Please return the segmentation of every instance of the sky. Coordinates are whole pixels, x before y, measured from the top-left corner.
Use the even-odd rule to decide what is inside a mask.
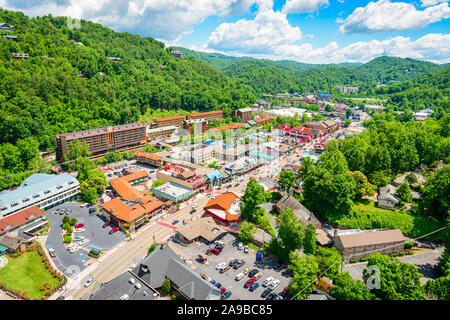
[[[198,51],[215,52],[236,56],[248,56],[278,60],[285,59],[308,63],[366,62],[382,55],[405,57],[441,63],[450,63],[450,8],[447,0],[423,0],[409,1],[375,0],[371,1],[359,0],[0,0],[0,8],[25,12],[27,16],[42,16],[50,13],[55,16],[68,16],[97,22],[119,32],[125,31],[143,36],[150,36],[164,42],[169,46],[175,45]]]

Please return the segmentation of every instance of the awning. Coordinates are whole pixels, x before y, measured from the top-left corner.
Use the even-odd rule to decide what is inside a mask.
[[[4,246],[5,245],[0,245],[0,252],[3,252],[8,250],[8,247]]]

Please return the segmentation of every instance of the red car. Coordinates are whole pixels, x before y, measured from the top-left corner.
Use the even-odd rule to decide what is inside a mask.
[[[84,223],[80,223],[74,226],[75,228],[79,228],[84,227]]]
[[[285,296],[287,295],[289,291],[289,287],[286,287],[281,293],[280,295],[283,297],[287,297]]]
[[[110,221],[106,222],[103,226],[103,228],[109,227],[108,226],[112,223]]]
[[[252,278],[250,279],[244,284],[244,288],[247,288],[253,284],[256,280],[257,279]]]
[[[216,255],[219,255],[220,254],[220,250],[219,250],[216,248],[215,248],[211,250],[212,253]]]
[[[109,232],[109,234],[112,234],[118,231],[120,229],[116,227],[114,228],[112,228]]]
[[[221,295],[226,292],[226,288],[224,287],[223,286],[220,292]]]

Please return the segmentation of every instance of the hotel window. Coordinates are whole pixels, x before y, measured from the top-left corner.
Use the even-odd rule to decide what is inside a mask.
[[[59,185],[56,187],[58,190],[62,188],[64,187],[61,185]]]
[[[33,195],[34,200],[35,199],[41,196],[38,194],[34,194],[36,195]]]
[[[48,194],[52,191],[49,190],[47,190],[43,192],[45,193],[43,194]]]
[[[26,198],[22,200],[24,204],[25,203],[29,201],[31,200],[28,198]]]

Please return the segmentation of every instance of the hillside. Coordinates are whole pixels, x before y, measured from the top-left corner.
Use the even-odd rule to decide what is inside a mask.
[[[244,88],[211,67],[193,59],[182,60],[172,57],[163,44],[149,37],[145,38],[127,33],[118,33],[98,24],[81,20],[81,30],[71,30],[67,28],[65,18],[48,16],[31,19],[19,12],[13,12],[0,9],[0,21],[14,25],[17,29],[1,33],[19,36],[18,41],[0,38],[0,120],[0,144],[8,142],[14,144],[20,139],[32,137],[38,141],[41,150],[53,148],[53,138],[54,134],[104,126],[135,122],[148,108],[174,110],[200,110],[221,109],[228,113],[234,108],[246,106],[255,100]],[[15,61],[10,59],[13,52],[28,53],[31,58]],[[120,57],[123,62],[114,62],[106,57]],[[79,46],[67,39],[73,39],[84,44]],[[158,69],[158,65],[164,65],[164,70]]]
[[[445,69],[435,72],[428,73],[414,79],[382,87],[376,89],[376,93],[380,95],[387,95],[388,99],[387,103],[399,110],[405,110],[409,108],[413,111],[422,110],[426,108],[431,108],[440,113],[439,118],[443,115],[444,112],[449,112],[450,108],[450,103],[449,99],[450,95],[450,67],[445,68]]]
[[[389,84],[413,79],[427,73],[441,70],[449,65],[440,65],[425,61],[413,60],[415,59],[382,56],[364,64],[351,63],[331,64],[308,64],[287,60],[276,61],[243,57],[234,57],[221,54],[199,52],[177,47],[184,55],[203,62],[223,71],[227,75],[239,82],[252,88],[254,94],[282,92],[288,91],[297,92],[326,90],[338,94],[334,89],[336,85],[359,86],[361,91],[372,94],[377,84]]]

